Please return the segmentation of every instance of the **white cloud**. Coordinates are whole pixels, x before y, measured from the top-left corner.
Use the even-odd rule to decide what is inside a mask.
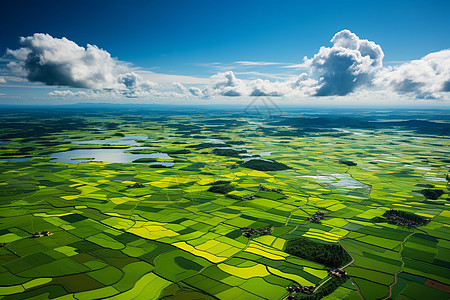
[[[7,49],[7,54],[12,55],[17,61],[8,63],[9,68],[21,74],[25,74],[28,80],[34,82],[41,82],[47,85],[56,85],[83,88],[101,89],[106,88],[120,88],[124,87],[118,82],[118,77],[129,70],[129,67],[125,64],[112,57],[108,52],[93,45],[88,44],[86,48],[80,46],[66,38],[55,38],[47,34],[37,33],[32,36],[20,38],[20,42],[23,47],[16,50]]]
[[[342,30],[335,35],[332,39],[333,47],[321,47],[318,53],[310,59],[305,58],[305,64],[309,69],[311,74],[319,77],[319,87],[316,94],[318,96],[345,95],[355,91],[356,88],[370,83],[375,74],[382,66],[382,61],[384,54],[380,46],[371,41],[361,39],[353,33],[348,30]]]
[[[443,93],[450,92],[450,49],[437,52],[431,53],[420,59],[416,60],[394,67],[388,67],[379,72],[374,80],[375,84],[382,87],[387,86],[400,93],[414,94],[419,98],[441,98]]]
[[[406,97],[448,99],[450,88],[450,50],[444,50],[430,54],[420,59],[394,66],[383,67],[383,52],[381,47],[373,42],[359,37],[348,30],[341,30],[331,39],[332,47],[323,47],[311,58],[304,57],[302,64],[288,64],[260,61],[238,61],[231,64],[229,69],[207,78],[180,75],[162,74],[136,68],[111,56],[108,52],[93,45],[82,47],[65,38],[54,38],[47,34],[38,34],[20,39],[22,47],[16,50],[6,50],[13,60],[8,59],[8,69],[17,76],[0,76],[0,84],[25,78],[29,81],[72,88],[85,88],[81,91],[65,90],[56,90],[49,93],[52,98],[119,99],[125,97],[147,99],[177,99],[274,96],[278,97],[311,99],[311,96],[325,96],[329,102],[352,93],[356,96],[368,91],[386,91],[376,95],[397,95],[395,99],[402,99]],[[296,68],[306,71],[297,76],[256,72],[248,68],[262,68],[275,64],[279,68]],[[234,72],[230,70],[238,65],[246,72]],[[213,63],[214,66],[225,67],[217,63]]]
[[[354,91],[358,86],[370,85],[371,81],[382,66],[383,52],[380,46],[370,41],[361,39],[349,30],[344,30],[337,33],[332,39],[333,47],[321,47],[318,53],[309,59],[305,57],[304,62],[300,64],[283,66],[287,68],[307,69],[308,73],[302,73],[297,77],[284,79],[280,76],[270,76],[278,80],[272,81],[260,77],[270,78],[267,74],[252,72],[239,72],[235,74],[246,74],[259,75],[260,78],[253,80],[246,80],[238,79],[232,71],[221,72],[211,77],[212,83],[210,87],[202,90],[202,94],[210,97],[215,95],[228,96],[309,96],[313,95],[318,96],[346,95]],[[268,65],[277,63],[263,62],[240,61],[235,64],[254,66]]]
[[[236,64],[244,66],[262,66],[275,65],[279,65],[283,63],[274,62],[256,61],[237,61]]]
[[[211,77],[212,81],[213,81],[212,92],[224,96],[238,96],[247,95],[249,91],[247,86],[243,80],[237,79],[232,71],[225,72],[219,73]]]
[[[298,64],[292,64],[284,66],[281,67],[283,68],[299,69],[307,69],[307,67],[305,63],[300,63]]]
[[[49,96],[59,98],[74,98],[78,97],[82,98],[86,98],[95,96],[95,93],[91,91],[78,91],[74,92],[70,90],[55,90],[48,93]]]
[[[285,79],[293,76],[291,75],[283,74],[277,73],[279,74],[269,73],[259,72],[253,71],[250,71],[246,72],[233,72],[237,75],[245,75],[251,77],[263,78],[278,79],[276,80]]]
[[[149,84],[144,81],[142,82],[138,80],[136,85],[133,82],[133,76],[126,76],[126,80],[131,80],[126,84],[130,84],[130,88],[125,90],[121,89],[112,89],[94,90],[90,89],[78,90],[55,90],[48,93],[49,96],[55,99],[78,99],[101,100],[119,100],[124,98],[124,96],[128,98],[137,98],[145,100],[164,99],[173,98],[177,99],[186,98],[189,96],[189,91],[181,84],[174,81],[173,85],[178,91],[170,90],[157,90],[152,88],[156,85],[153,82],[150,88],[141,88],[142,85]]]
[[[154,88],[156,84],[143,78],[132,69],[128,63],[122,62],[112,57],[108,52],[93,45],[88,44],[86,48],[80,46],[64,37],[60,39],[47,34],[37,33],[32,36],[19,38],[22,48],[15,50],[8,49],[6,53],[16,59],[8,63],[8,67],[12,73],[23,77],[32,82],[40,82],[52,86],[52,85],[101,90],[106,89],[120,91],[125,97],[135,97],[147,95],[148,91]]]
[[[189,91],[193,96],[202,97],[202,98],[206,96],[204,95],[203,91],[200,88],[196,87],[191,87],[190,86]]]
[[[318,83],[317,80],[311,79],[304,73],[297,77],[286,80],[278,81],[271,81],[263,79],[247,80],[238,79],[232,71],[227,71],[211,76],[211,85],[203,89],[195,88],[190,88],[188,92],[192,95],[207,98],[218,96],[236,97],[243,96],[271,96],[275,97],[288,96],[309,96],[316,92]]]
[[[337,98],[329,96],[344,96],[362,90],[374,91],[379,90],[391,90],[400,95],[397,99],[403,99],[402,94],[413,95],[417,98],[425,98],[448,99],[448,92],[450,92],[450,50],[444,50],[427,55],[421,59],[405,63],[395,67],[383,67],[383,60],[384,54],[382,48],[374,42],[360,38],[349,30],[341,30],[331,39],[332,47],[321,47],[317,54],[310,58],[305,57],[302,64],[283,66],[287,68],[302,68],[308,71],[295,78],[282,79],[275,81],[271,81],[260,78],[253,80],[246,80],[238,79],[232,71],[222,72],[212,76],[212,83],[209,88],[202,90],[202,94],[211,97],[216,95],[227,96],[284,96],[288,97],[303,96],[328,96],[330,100]],[[252,74],[268,78],[256,72],[241,72],[236,74]],[[386,93],[392,96],[392,93]]]

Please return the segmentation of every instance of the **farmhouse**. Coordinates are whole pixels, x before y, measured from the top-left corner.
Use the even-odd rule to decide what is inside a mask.
[[[280,194],[284,194],[281,190],[277,189],[275,189],[264,187],[264,186],[260,184],[259,186],[259,190],[263,191],[267,191],[279,193]]]
[[[321,211],[317,211],[316,213],[309,218],[310,221],[314,223],[320,223],[321,220],[325,218],[325,212]]]
[[[338,269],[340,268],[332,270],[331,271],[330,269],[329,274],[332,276],[340,278],[340,277],[347,276],[347,272],[342,269]]]
[[[249,238],[255,236],[260,236],[269,234],[273,232],[274,225],[271,228],[255,229],[247,227],[240,228],[241,231],[243,236]]]
[[[306,294],[311,294],[314,292],[315,288],[315,286],[307,286],[297,285],[294,285],[287,287],[287,289],[291,296],[292,293],[298,293],[298,292]]]
[[[142,188],[145,186],[139,182],[137,182],[131,185],[126,186],[129,188]]]

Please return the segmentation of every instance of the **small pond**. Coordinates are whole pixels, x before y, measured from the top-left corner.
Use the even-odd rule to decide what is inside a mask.
[[[16,162],[22,162],[30,160],[30,158],[0,158],[0,161]]]

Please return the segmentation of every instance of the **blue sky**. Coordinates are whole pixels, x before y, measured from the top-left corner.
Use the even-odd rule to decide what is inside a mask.
[[[316,90],[329,78],[323,66],[303,66],[288,68],[295,64],[305,64],[304,57],[312,58],[319,52],[320,46],[332,47],[330,40],[339,32],[347,28],[360,39],[373,42],[380,46],[384,54],[383,67],[396,66],[450,48],[450,1],[224,1],[18,1],[11,1],[2,1],[0,13],[0,53],[3,58],[0,65],[0,102],[5,103],[14,98],[35,96],[37,102],[45,100],[49,92],[56,90],[80,91],[79,87],[60,85],[45,86],[49,82],[36,80],[32,84],[25,74],[23,82],[13,81],[18,77],[7,64],[19,58],[7,54],[6,50],[24,47],[19,41],[20,37],[32,36],[36,33],[44,33],[55,39],[64,37],[82,47],[90,44],[106,51],[114,58],[127,64],[147,80],[156,83],[162,82],[163,89],[170,90],[165,84],[179,81],[184,87],[176,87],[178,91],[200,84],[199,89],[205,88],[206,80],[191,80],[175,77],[181,75],[196,78],[208,78],[222,72],[232,71],[237,80],[266,80],[273,81],[286,80],[305,72],[317,81]],[[422,99],[448,100],[448,92],[442,95],[441,90],[422,88],[419,96],[407,96]],[[398,79],[399,73],[390,75],[396,83],[404,84],[414,80],[409,71],[407,78]],[[90,93],[102,90],[97,86],[89,86],[88,90],[84,87],[80,89]],[[372,89],[374,85],[364,83],[350,90],[351,94],[365,85]],[[330,93],[325,96],[348,96],[338,91]],[[240,84],[232,78],[227,84],[236,86]],[[230,77],[225,75],[219,75],[215,83],[221,79]],[[437,76],[444,77],[447,70],[441,71]],[[439,55],[440,59],[447,61],[447,55]],[[240,96],[252,94],[237,91]],[[315,96],[314,92],[309,91],[306,95]]]

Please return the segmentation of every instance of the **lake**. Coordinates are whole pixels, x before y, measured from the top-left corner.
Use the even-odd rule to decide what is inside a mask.
[[[166,153],[137,154],[128,153],[124,151],[140,149],[147,148],[149,147],[129,147],[131,148],[113,149],[77,149],[68,151],[53,153],[48,156],[53,157],[57,157],[50,162],[75,163],[88,162],[93,161],[97,161],[115,163],[130,163],[137,159],[142,158],[153,158],[170,159],[171,157]],[[89,158],[91,159],[81,160],[78,158]]]

